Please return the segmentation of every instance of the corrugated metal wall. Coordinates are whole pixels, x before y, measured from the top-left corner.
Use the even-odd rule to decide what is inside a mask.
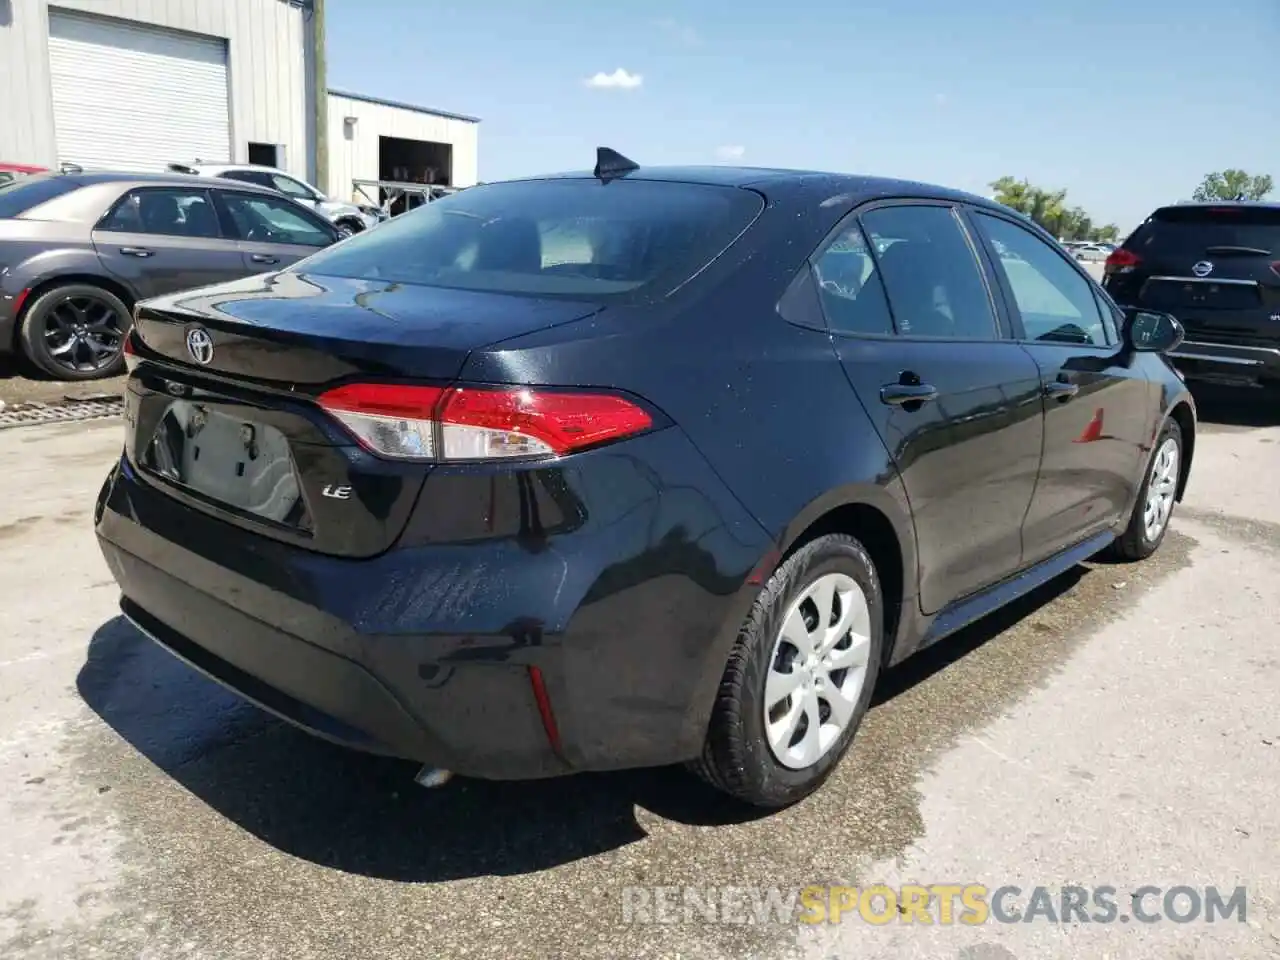
[[[453,186],[473,186],[478,180],[478,123],[341,96],[331,92],[328,96],[329,194],[337,199],[351,199],[353,179],[379,180],[379,136],[452,144]],[[354,125],[346,125],[343,119],[349,116],[358,118]]]
[[[228,44],[233,162],[247,162],[249,141],[285,145],[285,166],[295,175],[308,179],[313,158],[307,27],[303,11],[278,0],[56,0],[55,7],[93,15],[139,21],[163,27],[225,39]],[[57,164],[49,61],[47,0],[0,0],[0,160],[49,166]]]

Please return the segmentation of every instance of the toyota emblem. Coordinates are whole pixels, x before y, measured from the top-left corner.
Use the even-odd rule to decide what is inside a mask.
[[[1192,271],[1195,276],[1200,278],[1207,277],[1213,271],[1214,267],[1213,263],[1208,261],[1200,261],[1193,265]]]
[[[188,331],[186,338],[186,343],[188,351],[194,361],[199,364],[206,365],[210,363],[213,357],[214,349],[212,338],[207,331],[201,328],[194,328]]]

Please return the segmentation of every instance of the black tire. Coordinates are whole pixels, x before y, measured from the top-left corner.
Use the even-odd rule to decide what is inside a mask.
[[[354,235],[364,231],[365,227],[364,223],[356,220],[344,219],[336,222],[335,225],[341,233],[343,231],[350,231],[342,238],[344,239],[348,236]]]
[[[689,765],[694,772],[715,787],[747,803],[770,809],[793,804],[820,787],[848,749],[871,701],[884,652],[883,601],[879,578],[872,560],[862,544],[848,535],[830,534],[809,542],[787,559],[767,582],[741,629],[722,678],[701,757]],[[869,612],[870,644],[862,689],[845,730],[815,764],[795,770],[778,762],[766,739],[763,716],[765,686],[776,637],[793,602],[820,576],[830,573],[847,574],[863,590]]]
[[[19,345],[26,358],[43,373],[57,380],[82,381],[116,376],[125,370],[125,360],[122,350],[124,338],[132,321],[129,308],[119,297],[102,287],[91,284],[73,282],[54,286],[40,294],[25,310],[19,333]],[[66,363],[52,352],[62,344],[69,316],[84,319],[84,330],[98,346],[111,345],[111,352],[95,359],[91,347],[84,342],[75,347]],[[107,334],[108,326],[115,331],[114,337]]]
[[[1180,470],[1182,466],[1185,445],[1181,430],[1177,422],[1170,417],[1164,424],[1155,442],[1142,484],[1126,529],[1112,544],[1109,552],[1113,558],[1128,562],[1146,559],[1158,549],[1168,530],[1177,501],[1170,504],[1169,515],[1154,538],[1148,536],[1145,513],[1149,489],[1152,484],[1160,450],[1171,438],[1176,445]]]

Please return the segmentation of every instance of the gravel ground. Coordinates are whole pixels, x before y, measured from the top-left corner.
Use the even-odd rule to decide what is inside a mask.
[[[1160,554],[1142,565],[1082,565],[1027,599],[891,672],[853,751],[823,791],[789,811],[761,817],[730,806],[677,771],[662,770],[519,785],[458,781],[436,792],[414,787],[407,765],[355,755],[315,741],[241,703],[147,642],[117,616],[117,593],[91,535],[92,499],[121,442],[119,423],[69,424],[0,430],[0,467],[17,493],[0,506],[0,823],[0,955],[8,960],[404,958],[929,958],[993,960],[1046,957],[1263,959],[1280,955],[1280,698],[1274,624],[1280,621],[1280,512],[1274,486],[1280,467],[1280,430],[1246,406],[1207,415],[1189,495]],[[756,887],[880,882],[1048,885],[1248,885],[1248,922],[1098,926],[1033,923],[942,926],[707,922],[626,923],[625,887]]]
[[[57,404],[72,400],[95,399],[104,396],[120,396],[126,376],[78,383],[70,383],[40,378],[23,369],[24,365],[12,358],[0,358],[0,405],[7,408],[13,408],[34,402]]]

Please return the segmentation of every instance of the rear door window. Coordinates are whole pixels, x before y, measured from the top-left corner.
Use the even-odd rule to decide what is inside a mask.
[[[105,231],[212,239],[221,237],[220,223],[206,191],[174,188],[140,188],[131,191],[121,199],[96,228]]]
[[[988,290],[969,239],[951,207],[915,204],[877,208],[862,215],[861,221],[876,253],[876,266],[887,293],[896,329],[899,335],[959,340],[993,340],[1000,336]]]
[[[831,331],[844,334],[885,335],[894,333],[893,323],[873,254],[856,219],[850,222],[811,263],[824,313]]]
[[[307,260],[305,269],[311,272],[354,278],[423,284],[478,291],[609,300],[664,296],[696,273],[731,244],[763,209],[763,198],[753,191],[725,186],[625,179],[602,183],[596,179],[568,178],[495,183],[472,187],[402,215]]]

